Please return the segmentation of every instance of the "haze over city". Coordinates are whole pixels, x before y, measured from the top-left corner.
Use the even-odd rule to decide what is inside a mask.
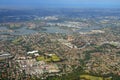
[[[120,0],[0,0],[0,8],[44,8],[42,7],[49,8],[120,8]]]

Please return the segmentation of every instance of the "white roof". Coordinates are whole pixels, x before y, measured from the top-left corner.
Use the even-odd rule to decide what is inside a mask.
[[[33,50],[35,51],[30,51],[26,53],[28,54],[33,54],[38,52],[38,50]]]

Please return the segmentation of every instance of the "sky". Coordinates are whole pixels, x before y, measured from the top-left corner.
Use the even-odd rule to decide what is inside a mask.
[[[120,0],[0,0],[0,8],[44,8],[42,7],[49,8],[120,8]]]

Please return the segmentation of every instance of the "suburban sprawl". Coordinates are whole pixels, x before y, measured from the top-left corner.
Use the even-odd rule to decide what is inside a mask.
[[[0,65],[0,80],[120,80],[120,9],[63,9],[50,9],[44,8],[46,9],[24,10],[4,9],[0,9]]]

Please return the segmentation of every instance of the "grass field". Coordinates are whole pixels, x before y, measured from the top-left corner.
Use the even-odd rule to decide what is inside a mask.
[[[105,78],[103,79],[103,77],[99,77],[88,75],[80,75],[80,80],[83,80],[81,79],[85,80],[111,80],[111,78]]]

